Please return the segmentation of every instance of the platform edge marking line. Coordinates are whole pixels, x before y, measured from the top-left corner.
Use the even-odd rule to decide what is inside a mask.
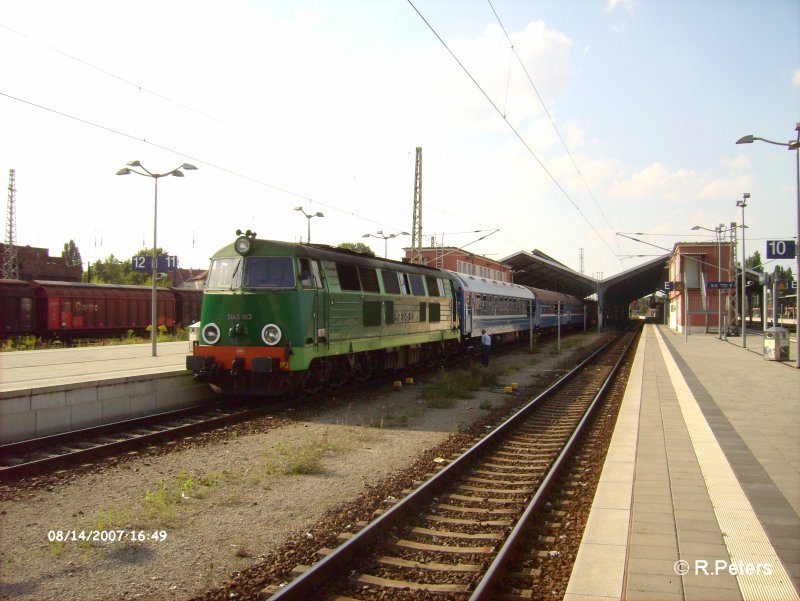
[[[638,428],[644,366],[645,337],[641,336],[638,345],[606,458],[593,505],[583,534],[604,521],[608,508],[599,507],[597,500],[603,484],[614,478],[605,471],[610,458],[614,458],[615,464],[624,463],[626,467],[622,478],[631,483],[627,510],[627,529],[625,533],[626,545],[615,545],[591,543],[582,543],[579,548],[564,597],[564,601],[607,600],[619,600],[623,598],[631,525],[636,453],[638,442]],[[620,425],[636,424],[635,428],[620,429]]]
[[[658,342],[663,354],[700,468],[707,486],[718,524],[721,529],[731,564],[741,562],[745,565],[758,563],[771,565],[772,573],[768,576],[761,574],[735,574],[744,601],[763,601],[768,600],[784,601],[800,599],[796,590],[780,558],[772,545],[697,402],[664,340],[661,332],[656,328]],[[706,558],[711,561],[724,558]]]

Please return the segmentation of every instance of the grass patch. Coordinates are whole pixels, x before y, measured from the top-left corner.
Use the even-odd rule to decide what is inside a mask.
[[[496,386],[500,377],[508,373],[509,369],[504,367],[494,366],[485,367],[474,365],[468,370],[458,370],[454,372],[446,372],[443,367],[441,379],[424,387],[421,394],[427,408],[453,408],[456,399],[469,399],[474,398],[474,392],[484,387],[491,387]]]
[[[333,430],[327,429],[317,438],[306,437],[303,441],[296,443],[279,442],[276,446],[265,450],[263,454],[264,462],[264,472],[269,475],[285,476],[319,474],[324,472],[323,458],[330,455],[345,453],[351,450],[357,445],[376,440],[375,434],[368,427],[348,426],[338,426]]]
[[[57,338],[51,339],[44,339],[33,336],[23,336],[4,340],[0,345],[0,352],[7,352],[27,350],[37,350],[61,348],[68,346],[74,347],[95,346],[111,346],[131,344],[142,344],[150,341],[149,328],[145,336],[138,336],[133,330],[129,330],[122,336],[114,338],[96,339],[75,339],[71,345],[67,345]],[[159,326],[157,341],[162,343],[180,341],[188,341],[188,329],[179,328],[174,335],[164,326]]]

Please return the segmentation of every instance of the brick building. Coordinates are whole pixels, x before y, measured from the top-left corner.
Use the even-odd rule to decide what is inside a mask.
[[[428,247],[422,249],[422,255],[426,265],[478,277],[506,282],[511,282],[511,268],[496,261],[453,247]],[[404,261],[410,261],[412,248],[404,248],[405,254]]]
[[[50,257],[48,249],[25,246],[17,246],[17,250],[19,266],[19,280],[48,280],[72,282],[79,282],[83,272],[82,265],[67,265],[66,259],[59,257]],[[0,243],[0,257],[4,257],[6,250],[5,244]]]
[[[733,283],[734,287],[737,280],[736,270],[733,263],[733,244],[729,242],[705,242],[701,243],[677,243],[674,247],[672,256],[669,262],[669,277],[675,288],[669,292],[669,324],[671,328],[684,333],[688,324],[689,333],[713,330],[718,331],[721,308],[723,327],[727,318],[729,323],[733,320],[732,305],[736,292],[735,288],[717,288],[715,282]]]

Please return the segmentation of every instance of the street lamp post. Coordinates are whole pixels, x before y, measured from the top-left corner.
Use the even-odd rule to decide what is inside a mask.
[[[750,144],[757,140],[771,144],[785,147],[790,151],[794,150],[796,154],[796,175],[797,205],[796,209],[797,215],[796,260],[796,271],[794,276],[800,287],[800,121],[795,126],[796,140],[791,140],[786,143],[774,141],[752,135],[748,135],[737,140],[736,144]],[[796,296],[795,316],[796,326],[796,336],[795,367],[800,369],[800,322],[800,289],[798,289]]]
[[[157,213],[158,191],[158,180],[162,177],[168,176],[185,177],[181,169],[190,170],[195,170],[198,168],[190,164],[186,163],[168,172],[162,173],[153,173],[146,169],[138,160],[127,162],[127,167],[120,169],[115,175],[126,175],[131,173],[135,173],[139,175],[152,178],[155,184],[154,189],[154,205],[153,234],[152,263],[152,289],[151,312],[151,334],[152,356],[157,357],[157,332],[158,328],[157,311],[157,249]],[[138,171],[130,167],[138,167],[143,171]]]
[[[741,276],[742,280],[741,289],[742,293],[741,298],[742,332],[741,331],[742,343],[742,347],[746,349],[746,311],[747,307],[746,290],[746,261],[745,238],[745,223],[744,210],[747,205],[746,202],[750,197],[750,193],[744,193],[742,199],[737,202],[736,206],[742,208],[742,272]]]
[[[307,219],[308,226],[307,233],[307,239],[306,243],[309,244],[310,242],[310,222],[313,217],[324,217],[323,213],[318,211],[314,214],[307,214],[300,205],[293,210],[300,211]]]
[[[365,238],[373,237],[385,240],[384,241],[385,249],[384,258],[387,258],[388,250],[388,239],[391,239],[401,235],[409,235],[409,233],[404,231],[399,233],[400,234],[394,233],[396,234],[385,235],[382,230],[375,233],[377,234],[370,234],[372,233],[364,234],[361,238]]]

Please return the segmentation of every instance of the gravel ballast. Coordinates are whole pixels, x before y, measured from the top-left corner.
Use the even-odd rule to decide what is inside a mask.
[[[241,573],[256,568],[288,541],[314,541],[329,535],[320,521],[348,503],[380,497],[385,486],[416,461],[423,461],[422,471],[435,469],[438,447],[450,439],[456,447],[462,443],[459,433],[513,399],[499,387],[477,391],[473,398],[454,400],[452,407],[432,408],[419,396],[424,382],[395,391],[386,386],[378,392],[358,393],[351,402],[332,398],[327,404],[290,410],[237,427],[84,468],[0,488],[0,562],[0,597],[14,599],[183,599],[210,596]],[[522,387],[532,385],[575,352],[575,346],[556,357],[549,352],[549,341],[538,355],[517,351],[492,361],[508,369],[499,384],[516,382]],[[117,542],[56,540],[96,532],[125,539]],[[595,335],[582,335],[583,345],[593,344]],[[145,541],[131,541],[132,533]]]

